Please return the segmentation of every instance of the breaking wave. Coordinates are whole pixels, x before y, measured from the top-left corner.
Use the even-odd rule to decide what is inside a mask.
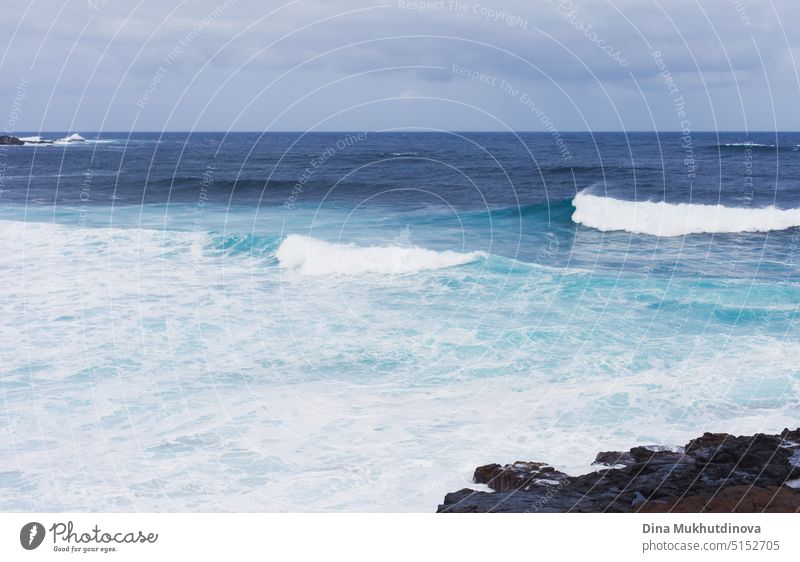
[[[280,267],[307,275],[348,275],[371,274],[405,274],[451,267],[466,264],[486,256],[483,252],[474,252],[462,253],[451,251],[436,251],[417,247],[389,246],[358,246],[351,244],[330,243],[310,237],[292,234],[286,237],[280,245],[276,253]]]
[[[86,142],[86,139],[77,133],[73,133],[65,137],[58,139],[53,142],[56,144],[64,144],[79,143]]]
[[[706,233],[767,232],[800,226],[800,208],[780,209],[773,206],[761,208],[741,208],[712,205],[642,201],[637,202],[620,200],[586,193],[582,191],[575,196],[572,203],[575,208],[572,218],[573,222],[603,231],[625,231],[638,234],[646,234],[664,237]]]

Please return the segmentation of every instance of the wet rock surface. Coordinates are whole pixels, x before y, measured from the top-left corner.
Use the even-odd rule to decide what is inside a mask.
[[[42,144],[43,145],[51,145],[55,142],[51,140],[43,140],[38,137],[25,137],[24,140],[10,135],[0,135],[0,145],[13,145],[17,146],[32,145]]]
[[[604,468],[579,476],[569,476],[542,462],[518,461],[508,465],[491,464],[477,467],[473,479],[475,483],[488,485],[495,492],[486,492],[464,489],[446,495],[438,512],[763,512],[800,512],[800,490],[793,487],[800,476],[800,428],[771,435],[734,436],[722,433],[707,433],[688,442],[685,446],[671,450],[661,447],[635,447],[625,452],[609,451],[598,453],[594,463]]]

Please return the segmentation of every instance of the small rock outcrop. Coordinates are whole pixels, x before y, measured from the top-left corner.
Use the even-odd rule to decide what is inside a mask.
[[[24,145],[25,143],[21,140],[19,138],[7,135],[0,135],[0,145]]]
[[[792,486],[800,484],[800,429],[786,430],[777,435],[757,434],[749,436],[735,436],[723,433],[707,433],[674,450],[658,447],[635,447],[626,452],[609,451],[598,453],[594,463],[605,468],[579,476],[569,476],[544,463],[518,461],[509,465],[490,464],[476,468],[473,479],[475,483],[488,485],[495,492],[486,492],[464,489],[446,495],[438,512],[766,512],[800,512],[800,490]]]

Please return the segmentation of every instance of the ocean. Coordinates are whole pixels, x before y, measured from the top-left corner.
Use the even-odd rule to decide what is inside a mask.
[[[778,133],[512,133],[398,132],[306,133],[80,133],[87,141],[0,147],[1,322],[0,507],[5,511],[434,511],[446,492],[469,486],[474,467],[492,462],[545,461],[571,474],[588,471],[596,453],[646,443],[675,446],[705,431],[771,432],[800,425],[800,337],[800,134]],[[35,134],[53,140],[71,131]]]

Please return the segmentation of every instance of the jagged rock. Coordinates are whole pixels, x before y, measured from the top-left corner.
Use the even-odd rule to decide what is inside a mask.
[[[745,436],[707,433],[687,443],[681,452],[653,446],[635,447],[626,452],[602,452],[597,455],[595,463],[612,467],[578,476],[569,476],[544,463],[518,461],[510,465],[489,464],[475,469],[474,482],[488,485],[495,493],[464,489],[447,495],[438,512],[622,512],[667,510],[692,512],[698,509],[725,511],[726,507],[737,511],[797,511],[800,507],[800,491],[785,486],[787,482],[800,478],[800,467],[795,465],[800,454],[800,430],[785,430],[779,435],[760,434]]]
[[[487,485],[495,491],[504,491],[528,489],[532,486],[550,486],[557,485],[568,476],[543,463],[517,461],[512,464],[503,466],[496,464],[485,465],[476,469],[472,479],[475,483]]]
[[[12,136],[6,135],[0,135],[0,145],[24,145],[24,142],[17,138]]]
[[[790,441],[794,443],[800,444],[800,428],[793,430],[789,430],[788,428],[784,428],[784,429],[781,433],[781,438],[786,441]]]
[[[631,454],[627,452],[608,451],[598,453],[593,463],[594,464],[609,466],[622,465],[628,466],[635,462]]]

